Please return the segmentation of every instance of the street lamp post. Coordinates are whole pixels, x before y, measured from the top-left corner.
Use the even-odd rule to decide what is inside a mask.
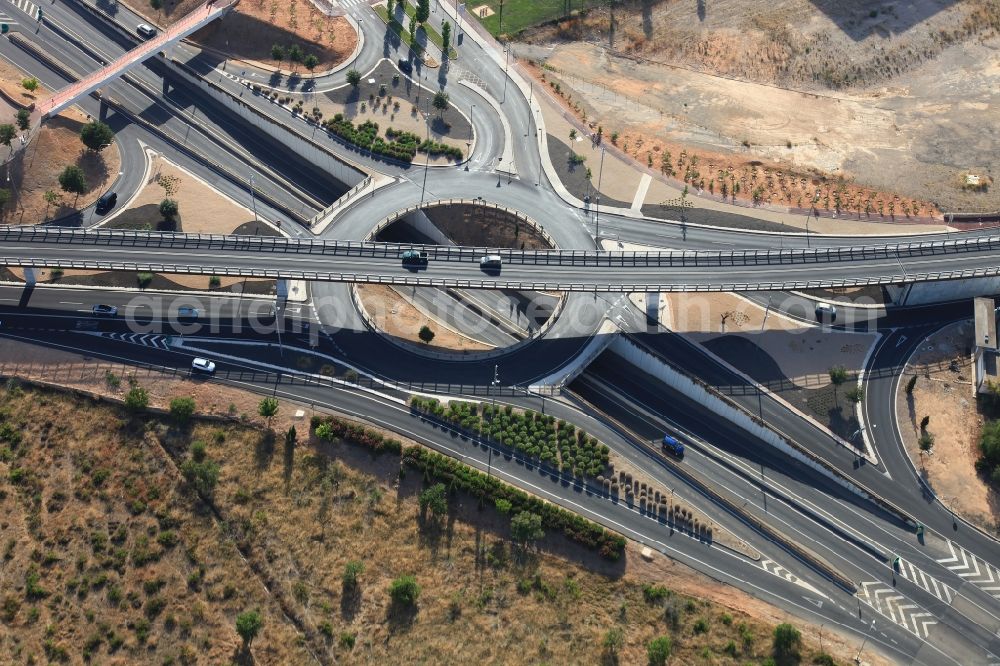
[[[429,169],[430,150],[428,150],[426,154],[424,175],[422,185],[420,203],[422,207],[425,195],[427,176]],[[429,143],[430,135],[430,110],[429,112],[430,104],[430,97],[428,94],[427,99],[427,108],[425,113],[426,137]]]
[[[875,625],[875,619],[873,619],[868,631],[864,637],[863,641],[856,656],[854,660],[856,664],[861,664],[861,654],[866,643],[868,637],[870,633],[874,631]],[[860,604],[860,598],[859,601]]]
[[[595,218],[596,227],[595,232],[595,242],[599,243],[599,207],[603,170],[603,164],[605,152],[605,149],[602,145],[601,152],[601,157],[599,169],[599,178],[596,195]]]
[[[257,213],[255,204],[254,183],[254,176],[251,172],[249,180],[251,200],[254,217],[255,224],[259,224],[259,221]]]
[[[471,147],[473,140],[473,124],[472,117],[475,104],[471,104],[470,109],[469,119],[470,125],[470,130],[469,139],[467,143],[467,157],[465,167],[465,171],[469,171],[469,163],[471,160]]]
[[[508,73],[510,54],[511,48],[509,42],[507,42],[505,50],[506,54],[505,63],[505,76],[503,97],[500,104],[505,104],[507,86],[509,77]]]
[[[496,391],[499,387],[499,378],[498,363],[494,367],[494,376],[490,386],[495,390],[492,393],[493,418],[497,420],[496,401]],[[490,478],[491,468],[492,452],[493,448],[491,443],[488,443],[488,466],[487,477]]]

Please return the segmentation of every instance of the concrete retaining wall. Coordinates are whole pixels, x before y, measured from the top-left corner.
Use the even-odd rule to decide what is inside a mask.
[[[362,181],[366,174],[341,160],[332,153],[262,113],[243,100],[234,96],[220,87],[192,72],[186,64],[173,59],[173,72],[190,84],[200,88],[218,102],[253,126],[287,147],[293,157],[304,159],[316,167],[330,174],[347,187],[353,187]],[[326,131],[318,127],[317,131],[326,137]],[[246,89],[245,95],[255,95],[250,89]],[[257,95],[262,100],[262,96]]]
[[[898,517],[908,522],[913,522],[905,512],[845,478],[828,463],[771,427],[704,383],[683,373],[646,348],[640,343],[625,335],[615,337],[610,346],[611,351],[660,380],[675,390],[707,407],[717,414],[782,452],[814,469],[843,487],[864,498],[875,502]]]
[[[908,284],[903,286],[891,285],[886,286],[887,293],[895,305],[904,305],[909,306],[973,298],[979,296],[991,296],[1000,292],[1000,277],[951,280]]]

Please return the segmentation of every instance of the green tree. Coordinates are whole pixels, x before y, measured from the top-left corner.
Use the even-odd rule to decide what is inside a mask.
[[[616,662],[619,654],[624,645],[624,631],[619,627],[613,627],[608,629],[603,638],[602,645],[607,655],[611,658],[612,662]]]
[[[447,489],[443,483],[438,483],[422,491],[419,496],[419,505],[422,511],[429,509],[433,517],[438,518],[442,517],[446,514],[448,509],[447,500]]]
[[[181,464],[180,470],[187,483],[193,487],[199,494],[205,497],[211,496],[218,481],[220,468],[218,464],[214,461],[206,459],[200,462],[193,459],[188,459]]]
[[[271,421],[278,411],[279,407],[278,401],[272,397],[265,397],[260,402],[258,406],[258,414],[262,417],[266,419],[267,427],[271,428]]]
[[[393,580],[389,588],[389,594],[393,603],[405,607],[414,607],[421,592],[421,587],[417,584],[415,577],[411,575],[404,575]]]
[[[16,114],[17,125],[20,130],[25,131],[30,130],[30,112],[26,109],[19,109]]]
[[[434,339],[435,335],[434,331],[430,329],[430,327],[424,324],[420,329],[418,333],[418,337],[425,343],[430,343]]]
[[[672,651],[672,640],[667,636],[661,636],[652,640],[647,646],[647,655],[650,666],[664,666]]]
[[[144,410],[148,407],[149,401],[148,391],[140,386],[133,386],[126,394],[124,400],[124,405],[127,411],[131,413],[136,413]]]
[[[443,56],[445,59],[449,58],[451,35],[451,25],[449,21],[444,21],[442,27],[442,48]]]
[[[984,459],[990,469],[997,467],[1000,463],[1000,421],[996,420],[986,421],[983,427],[980,437],[980,448]]]
[[[303,58],[303,64],[311,74],[319,63],[319,59],[315,55],[310,53]]]
[[[193,415],[196,409],[196,405],[194,399],[190,397],[176,397],[171,400],[169,404],[169,410],[172,418],[176,421],[181,424],[187,423]]]
[[[836,386],[843,384],[848,378],[848,372],[846,368],[841,365],[830,367],[828,371],[831,382]]]
[[[0,141],[3,145],[10,146],[12,141],[17,136],[17,131],[14,125],[5,123],[6,124],[0,124]]]
[[[502,515],[508,515],[512,508],[512,503],[508,500],[502,498],[498,498],[495,502],[496,510]]]
[[[411,16],[409,23],[408,30],[411,36],[411,44],[416,44],[416,30],[417,22],[415,18]]]
[[[281,45],[277,44],[273,44],[271,48],[271,58],[276,61],[279,65],[285,56],[285,50]]]
[[[422,24],[428,20],[430,11],[429,0],[417,0],[417,3],[414,17],[416,21]]]
[[[395,4],[394,0],[387,0],[387,15],[391,23],[392,19],[394,15],[395,8]]]
[[[345,566],[344,572],[342,575],[342,583],[344,587],[352,589],[356,587],[358,581],[358,577],[363,573],[365,568],[363,562],[357,561],[349,561]]]
[[[352,86],[357,87],[360,83],[361,79],[361,75],[356,69],[352,69],[347,72],[347,80]]]
[[[7,205],[11,198],[11,190],[4,188],[0,188],[0,210]]]
[[[22,86],[30,92],[34,92],[39,86],[39,82],[37,78],[33,77],[22,79]]]
[[[860,403],[864,398],[864,389],[859,386],[854,386],[846,392],[846,396],[849,401],[854,404]]]
[[[80,132],[80,136],[81,140],[88,149],[95,151],[100,151],[112,143],[114,139],[114,133],[108,125],[99,121],[95,121],[85,124]]]
[[[84,172],[81,168],[75,165],[68,165],[58,177],[58,182],[63,190],[69,192],[79,195],[87,192],[87,185]]]
[[[302,49],[300,48],[298,44],[293,44],[288,50],[288,57],[291,62],[297,63],[301,62],[304,56]]]
[[[169,198],[164,198],[159,205],[159,213],[166,221],[173,221],[179,213],[179,205],[176,200]]]
[[[787,623],[782,623],[775,627],[773,637],[773,649],[776,657],[780,659],[787,659],[796,657],[801,646],[801,635],[798,629],[792,625]]]
[[[246,611],[237,615],[236,622],[236,629],[238,633],[243,641],[244,648],[249,648],[253,640],[259,633],[263,625],[262,619],[260,615],[257,611]]]
[[[443,91],[438,91],[434,96],[432,104],[435,108],[439,110],[441,116],[443,112],[449,108],[449,95]]]
[[[524,545],[537,540],[543,538],[545,534],[542,528],[542,521],[541,516],[532,512],[522,511],[515,515],[511,520],[510,526],[512,539],[519,544]]]

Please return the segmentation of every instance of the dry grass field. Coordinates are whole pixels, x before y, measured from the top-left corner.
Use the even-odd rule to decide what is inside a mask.
[[[398,455],[380,455],[347,443],[324,444],[309,438],[301,422],[296,447],[285,447],[283,433],[273,442],[259,422],[197,421],[181,426],[165,416],[131,417],[119,406],[44,389],[10,386],[0,390],[0,529],[4,561],[0,573],[0,663],[55,663],[145,664],[294,663],[639,663],[646,660],[646,643],[661,634],[673,640],[672,663],[759,664],[770,654],[771,632],[781,613],[666,560],[643,562],[630,548],[628,566],[606,564],[557,535],[550,535],[521,555],[510,546],[507,519],[464,496],[450,496],[447,518],[436,524],[419,518],[420,474],[401,475]],[[201,458],[219,465],[218,483],[199,497],[178,470]],[[405,612],[389,603],[389,582],[402,574],[414,575],[421,591],[415,608]],[[258,610],[264,623],[258,637],[245,650],[235,630],[235,617],[246,610]],[[827,630],[824,643],[845,664],[850,647]],[[803,627],[802,661],[810,664],[817,653],[811,628]],[[341,580],[350,561],[363,563],[354,588]],[[725,600],[729,607],[689,596],[694,591]],[[610,629],[622,629],[620,642],[604,648]]]

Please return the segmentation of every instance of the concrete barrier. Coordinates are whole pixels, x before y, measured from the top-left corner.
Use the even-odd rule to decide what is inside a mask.
[[[813,452],[803,447],[789,437],[702,381],[683,372],[653,350],[624,332],[611,343],[611,351],[667,384],[684,395],[710,408],[714,412],[796,460],[814,469],[851,492],[878,505],[885,510],[911,526],[917,523],[904,511],[855,481],[845,477],[831,464]]]

